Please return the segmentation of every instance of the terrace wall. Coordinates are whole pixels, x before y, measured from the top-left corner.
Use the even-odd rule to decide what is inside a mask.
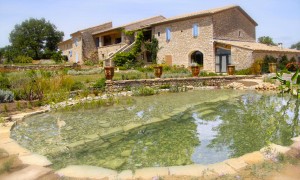
[[[206,86],[218,86],[218,87],[223,85],[227,82],[230,82],[238,80],[243,79],[255,78],[257,76],[251,75],[247,75],[249,76],[225,76],[207,77],[203,77],[177,78],[155,79],[149,79],[133,80],[111,81],[106,81],[106,91],[109,92],[116,92],[127,91],[129,87],[147,86],[152,87],[159,88],[166,85],[175,85],[180,87],[187,86],[199,87]]]

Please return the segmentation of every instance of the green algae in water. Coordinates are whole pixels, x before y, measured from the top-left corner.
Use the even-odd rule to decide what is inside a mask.
[[[189,120],[185,121],[182,121],[179,116],[168,121],[155,124],[133,130],[121,140],[116,142],[111,143],[106,147],[101,147],[102,143],[95,142],[76,147],[70,151],[64,153],[52,154],[48,154],[53,163],[56,168],[62,167],[66,164],[71,164],[76,158],[77,164],[93,165],[115,169],[135,169],[140,167],[169,166],[176,164],[189,164],[193,163],[190,158],[195,146],[199,145],[199,141],[196,134],[196,124]]]
[[[158,95],[160,96],[134,98],[134,103],[127,106],[121,104],[116,107],[74,112],[52,113],[35,116],[27,119],[27,125],[21,124],[13,130],[13,137],[24,146],[49,157],[54,164],[54,168],[60,168],[73,164],[84,164],[98,166],[120,170],[127,169],[135,169],[145,167],[182,165],[195,163],[204,164],[209,164],[222,161],[231,157],[236,157],[246,153],[258,150],[271,142],[283,145],[290,145],[292,137],[299,135],[299,102],[288,97],[279,97],[272,95],[264,95],[251,92],[223,91],[198,91],[186,93]],[[55,119],[58,115],[66,122],[66,126],[58,130]],[[109,128],[100,126],[102,124],[109,124]],[[157,121],[155,124],[149,124],[151,120]],[[102,135],[109,132],[110,134]]]

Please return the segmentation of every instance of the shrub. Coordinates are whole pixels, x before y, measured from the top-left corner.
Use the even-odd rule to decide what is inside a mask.
[[[105,83],[106,79],[104,78],[102,78],[97,81],[96,82],[93,86],[93,87],[101,90],[102,91],[106,90],[105,89]]]
[[[138,87],[132,88],[132,91],[134,96],[148,96],[156,94],[158,94],[158,90],[155,89],[148,86],[142,86]]]
[[[271,56],[266,55],[263,60],[262,67],[262,72],[264,73],[268,73],[269,71],[269,63],[276,63],[277,61],[274,57],[270,55]]]
[[[252,72],[251,68],[246,68],[248,69],[244,69],[238,70],[234,73],[237,75],[251,75],[252,73]]]
[[[83,62],[85,63],[84,64],[87,66],[94,66],[96,64],[91,60],[87,60]]]
[[[170,86],[169,92],[175,93],[182,92],[186,92],[187,91],[187,87],[185,86],[182,87],[176,84],[177,85],[174,85]]]
[[[261,74],[262,70],[262,67],[263,59],[256,59],[252,65],[251,68],[251,73],[257,75]]]
[[[114,56],[113,60],[116,66],[133,66],[133,62],[134,63],[136,59],[134,54],[130,52],[120,52],[122,53],[118,53]]]
[[[1,90],[0,88],[0,103],[2,103],[13,102],[14,98],[14,93],[8,90]]]
[[[30,57],[19,55],[21,56],[17,56],[14,60],[14,63],[32,63],[33,59]]]
[[[85,86],[84,85],[82,82],[77,81],[73,84],[72,85],[70,89],[72,91],[84,89]]]
[[[212,72],[202,71],[199,73],[199,76],[220,76],[217,74]]]
[[[295,62],[291,62],[289,63],[284,67],[289,71],[298,71],[296,70],[300,68],[300,64]]]
[[[286,55],[285,55],[281,57],[279,61],[278,68],[280,69],[284,69],[289,62],[289,61]]]
[[[51,57],[51,59],[55,61],[57,63],[62,63],[63,59],[62,53],[63,52],[59,51],[54,53],[53,54]]]
[[[0,89],[8,89],[12,86],[11,85],[8,78],[1,74],[0,75]]]

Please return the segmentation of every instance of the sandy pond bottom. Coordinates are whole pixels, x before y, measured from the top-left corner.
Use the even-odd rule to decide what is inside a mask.
[[[53,163],[53,167],[57,169],[72,165],[90,165],[119,170],[130,169],[136,169],[144,167],[152,167],[197,164],[211,164],[258,150],[271,142],[282,145],[291,145],[291,138],[299,135],[299,102],[289,97],[280,97],[276,95],[260,94],[253,92],[222,90],[203,90],[184,93],[170,93],[147,97],[133,97],[121,99],[119,103],[113,106],[87,110],[54,112],[37,115],[27,118],[25,122],[18,125],[13,129],[12,136],[21,145],[34,152],[47,156]],[[59,129],[58,124],[64,124]]]

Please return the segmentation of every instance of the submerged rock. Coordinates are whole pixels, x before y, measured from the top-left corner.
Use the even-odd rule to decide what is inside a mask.
[[[121,156],[124,157],[129,157],[131,154],[132,150],[126,150],[122,152],[121,151]]]
[[[108,168],[113,169],[117,169],[121,167],[126,161],[123,159],[118,158],[111,160],[104,163],[103,165]]]

